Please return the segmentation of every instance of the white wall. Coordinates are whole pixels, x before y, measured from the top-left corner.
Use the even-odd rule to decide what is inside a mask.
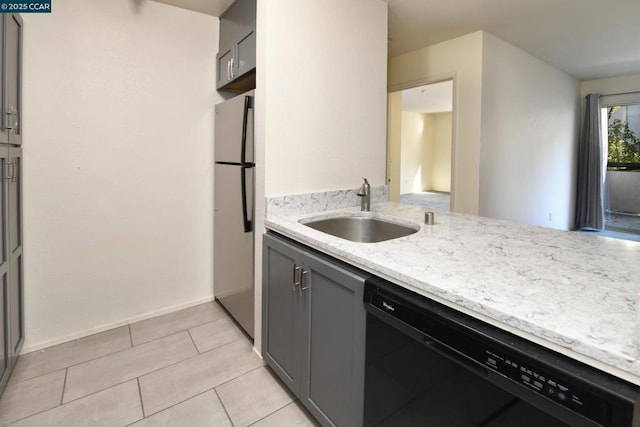
[[[482,141],[480,163],[480,215],[563,229],[572,228],[574,218],[576,161],[579,115],[579,84],[575,79],[485,31],[483,44],[482,119]]]
[[[445,113],[429,114],[432,119],[433,133],[433,138],[429,168],[430,174],[430,183],[429,187],[424,187],[430,190],[445,192],[451,192],[451,173],[452,151],[452,113],[446,111]]]
[[[212,299],[213,105],[220,100],[215,91],[215,60],[218,26],[217,18],[153,2],[143,2],[138,10],[130,0],[55,0],[52,14],[24,14],[24,150],[25,310],[26,336],[25,351],[57,343],[158,313]]]
[[[453,122],[453,137],[452,206],[454,211],[474,214],[478,212],[479,196],[479,188],[482,76],[482,32],[477,32],[391,58],[389,62],[389,93],[425,84],[454,79],[453,99],[455,115]]]
[[[257,171],[259,177],[264,173],[264,189],[258,188],[257,197],[331,190],[358,187],[365,175],[373,185],[382,185],[385,179],[386,123],[387,4],[381,0],[308,0],[304,1],[258,0],[257,32],[258,36],[257,77],[256,136],[258,163],[263,159],[264,170]],[[256,235],[256,349],[260,352],[261,330],[261,234]],[[258,215],[256,229],[261,231],[263,222]]]

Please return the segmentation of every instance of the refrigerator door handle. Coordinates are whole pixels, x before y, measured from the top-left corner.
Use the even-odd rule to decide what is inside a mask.
[[[241,163],[243,166],[247,163],[246,160],[247,138],[248,118],[248,113],[252,106],[252,96],[245,96],[244,102],[243,121],[242,133],[241,156]]]
[[[248,216],[248,202],[247,198],[248,196],[247,192],[246,173],[246,169],[249,169],[249,167],[242,166],[240,169],[241,173],[241,182],[242,204],[243,219],[244,229],[244,233],[253,232],[252,222]]]

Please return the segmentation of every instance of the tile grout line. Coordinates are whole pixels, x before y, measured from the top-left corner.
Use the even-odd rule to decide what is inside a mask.
[[[63,383],[62,392],[60,398],[60,402],[58,406],[62,406],[64,401],[64,396],[66,389],[67,380],[68,374],[68,368],[66,368],[65,371],[65,375]]]
[[[217,387],[221,386],[219,385],[215,387],[214,386],[213,390],[216,396],[226,415],[229,421],[232,426],[236,426],[235,425],[224,403],[218,393],[217,388]]]
[[[248,425],[247,427],[249,427],[253,426],[263,420],[277,412],[292,404],[296,404],[294,403],[298,400],[296,399],[295,399],[290,402],[289,402],[278,408],[268,414],[257,420]]]
[[[195,348],[198,353],[198,354],[202,354],[202,353],[196,343],[194,339],[192,334],[191,333],[191,329],[186,330],[186,331],[188,334],[191,340],[191,341]]]
[[[128,324],[127,326],[128,328],[130,341],[131,347],[132,348],[134,347],[132,335],[131,324]]]
[[[140,381],[140,377],[137,377],[136,380],[137,385],[139,394],[138,392],[142,411],[142,419],[146,419],[146,415],[144,407],[144,402],[142,396]]]
[[[216,389],[221,386],[225,385],[243,376],[262,368],[265,368],[266,365],[262,365],[260,366],[252,369],[241,374],[236,376],[236,377],[229,379],[213,387],[215,389]]]

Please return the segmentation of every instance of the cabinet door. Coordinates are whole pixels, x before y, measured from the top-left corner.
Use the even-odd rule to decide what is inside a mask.
[[[239,77],[256,68],[256,38],[255,31],[251,30],[236,44],[236,58],[234,61],[234,70],[233,77]]]
[[[8,14],[5,18],[4,26],[5,46],[4,71],[4,89],[5,109],[4,113],[5,127],[8,131],[9,137],[9,143],[18,145],[22,143],[21,128],[22,96],[21,92],[22,44],[22,20],[18,14]]]
[[[8,232],[8,255],[9,268],[7,297],[8,301],[9,345],[9,353],[12,366],[16,363],[24,338],[23,291],[23,270],[22,217],[22,148],[9,148],[9,161],[11,168],[7,187],[8,205],[7,214]]]
[[[1,107],[0,114],[2,114],[2,118],[0,128],[0,143],[8,143],[8,137],[9,133],[6,127],[8,123],[8,117],[6,114],[9,110],[7,106],[7,100],[5,96],[5,90],[4,86],[3,81],[0,80],[0,101]],[[2,39],[0,46],[4,43],[4,34],[5,22],[8,18],[6,13],[0,16],[0,36]],[[4,74],[5,72],[5,64],[4,55],[1,48],[0,51],[0,72]]]
[[[220,17],[220,24],[219,29],[220,33],[219,42],[220,51],[229,49],[247,34],[249,28],[255,28],[256,14],[256,0],[236,0]]]
[[[233,51],[234,50],[230,49],[225,51],[220,51],[216,58],[217,62],[216,87],[220,88],[225,85],[228,84],[231,78],[231,60],[233,55]]]
[[[308,273],[302,283],[305,289],[305,322],[308,328],[303,335],[303,360],[308,361],[303,367],[302,377],[309,379],[303,383],[301,401],[322,424],[328,426],[362,426],[363,418],[366,315],[363,302],[364,278],[352,271],[318,256],[307,254],[305,258],[305,269]]]
[[[302,330],[301,325],[302,314],[301,309],[301,295],[294,285],[295,281],[300,277],[302,265],[302,252],[294,246],[280,239],[267,234],[264,237],[263,258],[263,354],[268,364],[293,393],[298,395],[300,391],[301,354],[300,335]]]
[[[0,213],[0,346],[0,395],[2,392],[8,379],[10,363],[8,337],[9,335],[7,317],[8,311],[8,293],[9,271],[8,243],[7,232],[7,217],[8,213],[7,206],[7,178],[11,172],[9,162],[9,149],[0,146],[0,202],[1,206]]]

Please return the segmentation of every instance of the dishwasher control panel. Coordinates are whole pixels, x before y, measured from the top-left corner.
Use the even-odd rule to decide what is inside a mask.
[[[523,385],[532,390],[553,400],[562,405],[590,418],[602,419],[606,412],[606,406],[601,400],[591,396],[589,392],[555,376],[532,366],[531,363],[522,362],[516,358],[502,355],[494,349],[486,349],[484,361],[485,366]]]

